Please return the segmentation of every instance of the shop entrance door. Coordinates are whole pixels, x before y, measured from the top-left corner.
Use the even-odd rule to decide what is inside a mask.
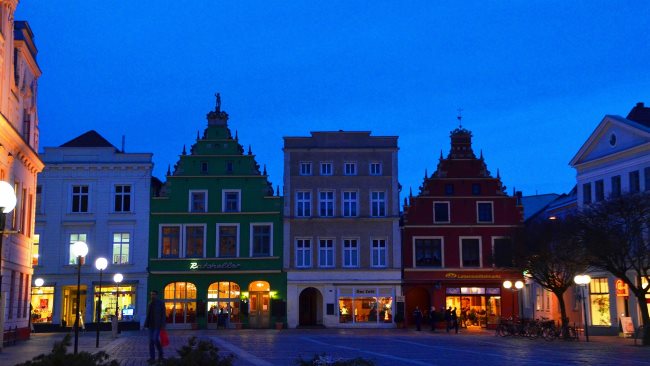
[[[299,326],[313,326],[317,325],[319,315],[318,312],[318,307],[320,292],[316,289],[311,287],[302,291],[299,297]]]
[[[69,327],[74,327],[77,311],[76,305],[77,295],[77,286],[68,286],[63,289],[64,296],[63,313],[62,322],[63,322],[62,326]],[[80,326],[81,328],[84,317],[86,309],[86,286],[81,286],[79,296],[80,294],[79,304],[80,302],[80,309],[78,310],[80,313]]]
[[[249,313],[249,328],[268,328],[270,323],[270,293],[267,291],[261,291],[259,292],[250,292]]]

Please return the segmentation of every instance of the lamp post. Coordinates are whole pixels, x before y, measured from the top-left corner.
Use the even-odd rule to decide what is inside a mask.
[[[102,301],[102,275],[103,271],[107,268],[108,263],[106,258],[101,257],[96,259],[95,263],[95,267],[99,270],[99,294],[96,307],[97,308],[96,313],[96,348],[100,347],[99,346],[100,322],[101,317]]]
[[[14,208],[16,204],[16,196],[13,187],[8,183],[4,181],[0,181],[0,329],[4,329],[4,305],[5,303],[2,290],[2,281],[3,255],[3,241],[6,218],[6,214],[11,212]],[[0,349],[2,349],[3,341],[3,332],[0,332]]]
[[[76,307],[76,311],[75,322],[74,326],[75,330],[74,355],[78,353],[78,335],[79,331],[80,311],[80,282],[81,268],[82,258],[88,254],[88,247],[86,243],[81,241],[77,241],[72,244],[72,253],[77,259],[77,286]]]
[[[115,317],[117,326],[116,327],[116,332],[119,333],[119,319],[118,315],[120,310],[119,301],[119,286],[120,284],[123,280],[123,275],[120,273],[116,273],[113,278],[113,279],[116,284],[116,304]]]
[[[583,303],[583,315],[586,341],[589,342],[588,328],[587,305],[587,299],[585,294],[585,290],[587,286],[591,281],[591,277],[588,275],[577,275],[573,278],[575,283],[582,288],[582,292],[581,296]]]
[[[514,320],[515,316],[514,314],[515,292],[519,291],[520,290],[524,287],[524,283],[523,282],[519,280],[515,281],[514,285],[514,289],[513,287],[513,283],[511,281],[507,280],[503,282],[503,287],[512,292],[512,301],[511,316]]]

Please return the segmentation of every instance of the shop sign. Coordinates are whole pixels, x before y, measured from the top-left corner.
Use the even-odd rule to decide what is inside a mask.
[[[375,288],[356,288],[355,290],[355,294],[358,295],[376,295],[377,291],[377,289]]]
[[[472,274],[449,272],[445,274],[445,278],[450,279],[500,279],[502,278],[501,274],[475,274],[477,273]]]
[[[616,293],[617,297],[625,297],[629,296],[629,292],[627,284],[624,283],[622,279],[617,279],[615,283],[616,289]]]
[[[189,270],[212,270],[235,269],[239,269],[241,265],[237,263],[230,262],[220,263],[206,263],[190,262]]]

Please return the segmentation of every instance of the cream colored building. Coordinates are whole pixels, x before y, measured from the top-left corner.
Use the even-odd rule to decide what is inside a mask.
[[[27,22],[13,20],[13,15],[18,2],[3,0],[0,4],[0,179],[8,182],[14,187],[17,198],[17,205],[13,212],[7,215],[1,255],[2,291],[0,302],[0,325],[3,329],[17,330],[20,338],[29,338],[30,290],[32,279],[32,246],[34,242],[34,220],[37,173],[43,169],[43,164],[37,155],[38,147],[37,82],[41,72],[36,61],[37,50],[34,43],[34,37]]]
[[[383,136],[371,136],[369,132],[312,132],[310,137],[284,137],[284,268],[287,273],[287,311],[289,327],[305,326],[350,327],[393,327],[397,297],[401,295],[401,244],[399,226],[399,185],[397,180],[398,160],[397,137]]]

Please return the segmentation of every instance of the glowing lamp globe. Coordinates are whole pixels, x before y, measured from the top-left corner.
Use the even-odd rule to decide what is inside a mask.
[[[4,181],[0,181],[0,208],[2,208],[3,213],[8,213],[12,211],[15,207],[16,203],[16,195],[12,186],[8,183]]]

